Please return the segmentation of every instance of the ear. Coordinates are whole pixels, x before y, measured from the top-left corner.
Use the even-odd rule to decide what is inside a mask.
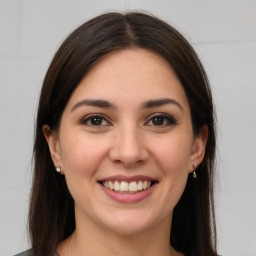
[[[204,125],[201,129],[198,135],[194,138],[194,142],[193,142],[190,160],[189,172],[195,171],[194,170],[193,164],[195,164],[198,166],[203,160],[205,153],[205,149],[207,141],[208,135],[208,126],[206,125]]]
[[[43,125],[42,129],[46,140],[48,144],[51,156],[52,159],[55,166],[55,167],[60,166],[61,166],[61,155],[59,142],[58,137],[56,133],[56,132],[51,131],[50,127],[47,125]]]

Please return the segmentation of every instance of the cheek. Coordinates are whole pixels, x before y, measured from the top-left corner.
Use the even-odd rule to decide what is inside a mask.
[[[188,176],[190,161],[192,142],[192,136],[184,136],[185,132],[181,134],[176,134],[167,138],[160,143],[157,148],[155,152],[155,157],[157,164],[160,168],[163,175],[163,188],[167,197],[165,199],[165,203],[172,209],[176,205],[180,198],[183,192],[186,185]]]
[[[79,175],[92,175],[95,171],[102,158],[105,156],[107,149],[107,144],[102,141],[100,142],[92,137],[87,136],[83,135],[85,134],[79,135],[74,134],[74,136],[70,135],[66,137],[66,138],[61,146],[61,152],[63,167],[65,172],[74,174]]]
[[[171,175],[178,176],[182,174],[183,173],[187,174],[189,169],[190,160],[191,152],[191,140],[188,138],[183,138],[186,136],[177,136],[173,135],[175,136],[170,136],[170,138],[167,138],[159,143],[158,142],[158,146],[155,151],[155,157],[158,162],[158,164],[166,175]]]

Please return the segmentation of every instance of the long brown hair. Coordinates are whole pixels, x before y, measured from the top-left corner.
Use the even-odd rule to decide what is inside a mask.
[[[53,255],[58,243],[71,235],[75,229],[74,202],[67,188],[65,178],[57,174],[51,158],[47,144],[42,131],[42,126],[46,124],[50,126],[51,130],[58,130],[63,111],[72,93],[83,78],[100,58],[108,53],[119,49],[132,48],[145,48],[158,54],[168,61],[178,77],[186,93],[190,105],[193,130],[196,137],[204,125],[208,125],[208,138],[205,156],[197,171],[197,179],[194,179],[189,175],[185,190],[173,213],[173,217],[170,242],[175,249],[189,256],[216,256],[216,236],[213,191],[213,180],[215,157],[215,123],[214,108],[209,83],[205,71],[197,55],[191,46],[178,31],[160,19],[144,13],[131,12],[126,14],[116,13],[109,13],[101,15],[85,23],[68,36],[55,55],[46,74],[42,87],[38,109],[35,134],[34,151],[34,173],[29,215],[29,226],[32,245],[35,255]]]

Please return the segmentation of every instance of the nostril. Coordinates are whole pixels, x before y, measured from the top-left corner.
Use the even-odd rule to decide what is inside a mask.
[[[123,163],[122,164],[126,167],[128,167],[143,163],[144,162],[148,159],[148,152],[145,147],[143,143],[139,141],[141,140],[136,138],[132,139],[128,139],[124,137],[122,137],[116,142],[110,150],[109,153],[109,157],[111,161],[117,164]]]

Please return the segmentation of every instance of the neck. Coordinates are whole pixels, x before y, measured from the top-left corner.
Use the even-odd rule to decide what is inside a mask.
[[[75,255],[78,256],[82,255],[85,256],[107,256],[105,255],[118,256],[120,255],[125,256],[153,256],[157,255],[166,256],[174,256],[183,255],[176,252],[170,245],[170,237],[171,217],[160,223],[162,224],[139,232],[130,234],[122,234],[114,232],[97,224],[82,216],[76,212],[76,219],[77,227],[73,234],[66,240],[61,243],[58,247],[58,255],[63,256]]]

